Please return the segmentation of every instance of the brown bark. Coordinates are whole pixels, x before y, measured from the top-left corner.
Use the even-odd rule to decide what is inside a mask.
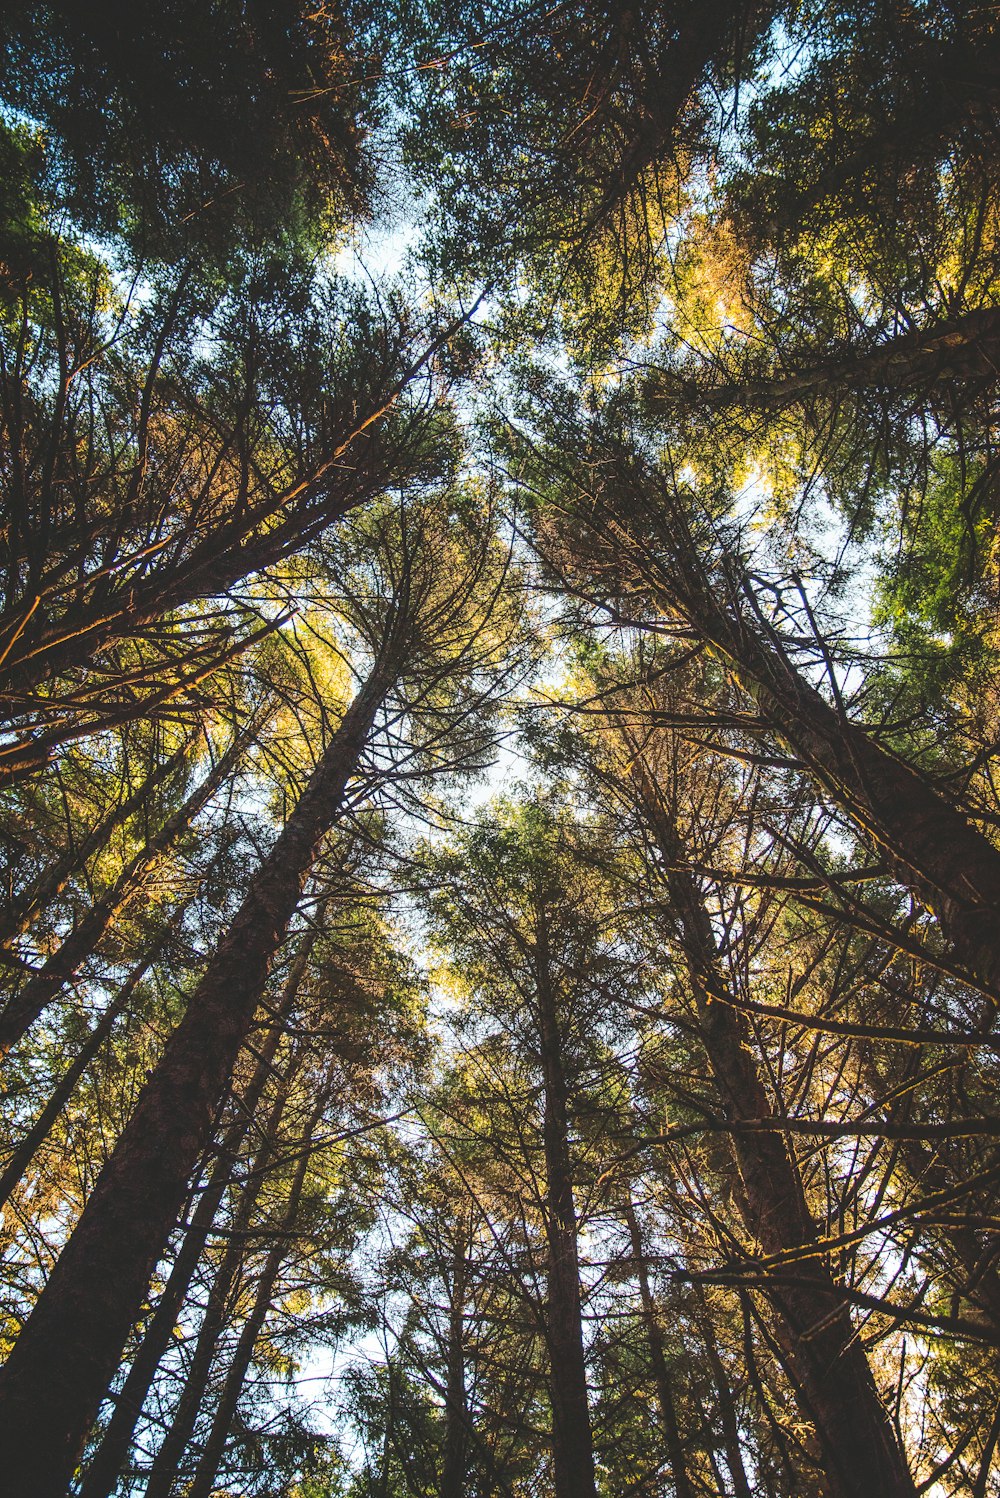
[[[438,1498],[462,1498],[465,1481],[468,1412],[465,1379],[465,1315],[468,1242],[463,1228],[456,1238],[452,1260],[451,1292],[447,1350],[444,1448]]]
[[[247,737],[241,734],[220,758],[212,770],[137,854],[133,856],[107,891],[96,900],[41,968],[14,994],[0,1013],[0,1055],[5,1054],[27,1031],[48,1005],[56,999],[91,954],[157,861],[188,828],[238,762],[248,746]]]
[[[614,546],[616,573],[623,544],[641,577],[641,591],[669,614],[677,617],[716,654],[758,706],[762,717],[870,840],[883,849],[897,878],[935,915],[958,960],[987,993],[1000,996],[1000,850],[916,768],[887,749],[801,675],[782,648],[779,636],[762,620],[749,621],[744,610],[754,603],[745,579],[741,589],[707,573],[685,513],[675,494],[660,491],[666,512],[649,504],[632,468],[622,468],[615,475],[630,492],[630,499],[613,507],[617,513],[634,501],[637,516],[596,521],[605,546]],[[635,524],[654,526],[662,556],[635,538]]]
[[[156,959],[167,938],[163,937],[157,940],[134,967],[87,1038],[74,1060],[56,1085],[41,1112],[13,1152],[0,1177],[0,1207],[4,1206],[13,1192],[71,1096],[78,1082],[98,1053],[113,1029],[115,1022],[127,1007],[135,990]]]
[[[839,1498],[914,1498],[915,1489],[880,1398],[864,1352],[855,1335],[845,1298],[839,1293],[827,1261],[820,1251],[797,1264],[801,1285],[767,1288],[778,1322],[778,1333],[804,1402],[803,1413],[815,1424],[830,1485]],[[695,880],[685,866],[683,849],[669,810],[641,759],[636,759],[631,772],[639,804],[662,856],[670,905],[698,1013],[701,1033],[725,1117],[734,1121],[776,1119],[755,1064],[744,1015],[732,1004],[719,959],[712,927]],[[742,1187],[736,1194],[747,1230],[767,1256],[818,1242],[795,1162],[780,1131],[743,1133],[735,1130],[731,1141]]]
[[[207,1186],[201,1194],[156,1308],[132,1360],[127,1377],[115,1400],[115,1408],[96,1452],[89,1463],[80,1490],[80,1498],[110,1498],[125,1464],[132,1439],[155,1374],[173,1337],[175,1324],[223,1197],[232,1180],[239,1152],[272,1073],[272,1067],[284,1029],[284,1022],[305,971],[315,940],[315,927],[305,935],[290,970],[274,1020],[270,1023],[249,1083],[239,1099],[236,1115],[226,1130],[219,1145],[218,1157]]]
[[[347,712],[290,819],[260,869],[231,926],[212,959],[137,1106],[0,1377],[0,1456],[5,1472],[36,1498],[62,1498],[97,1408],[108,1387],[157,1260],[171,1232],[191,1174],[210,1138],[215,1112],[253,1019],[273,959],[281,943],[320,843],[338,816],[348,783],[393,674],[384,656]]]
[[[596,1498],[596,1483],[583,1342],[576,1213],[569,1148],[568,1090],[563,1061],[557,997],[552,985],[545,909],[539,909],[534,941],[535,987],[544,1096],[543,1137],[546,1172],[546,1216],[548,1284],[546,1306],[546,1331],[550,1360],[550,1390],[553,1419],[553,1461],[556,1498]]]
[[[638,1281],[649,1355],[656,1388],[665,1444],[676,1498],[696,1498],[690,1481],[665,1354],[664,1337],[650,1283],[646,1256],[639,1223],[632,1202],[624,1203],[624,1215],[629,1234],[633,1263]]]
[[[704,1304],[699,1322],[706,1353],[716,1391],[724,1454],[736,1498],[755,1498],[750,1488],[742,1453],[738,1415],[729,1376],[720,1356],[711,1318]]]
[[[289,1190],[285,1210],[276,1234],[276,1240],[266,1258],[258,1279],[250,1313],[243,1326],[225,1378],[210,1430],[186,1498],[210,1498],[216,1476],[253,1354],[270,1308],[278,1275],[290,1249],[290,1240],[295,1228],[305,1181],[312,1156],[311,1139],[328,1100],[325,1093],[317,1102],[309,1121],[299,1159]]]
[[[994,382],[1000,372],[1000,309],[986,306],[931,326],[896,335],[866,351],[832,355],[791,373],[764,379],[728,382],[700,381],[666,374],[650,377],[646,397],[652,411],[668,410],[680,403],[711,413],[741,408],[771,414],[789,406],[861,391],[910,392],[948,381]]]
[[[177,1405],[147,1477],[145,1498],[169,1498],[187,1445],[193,1433],[209,1381],[218,1346],[230,1312],[230,1300],[238,1284],[246,1255],[246,1239],[276,1148],[277,1133],[298,1062],[293,1060],[286,1072],[264,1123],[262,1140],[253,1157],[231,1226],[229,1239],[212,1279],[205,1310]]]

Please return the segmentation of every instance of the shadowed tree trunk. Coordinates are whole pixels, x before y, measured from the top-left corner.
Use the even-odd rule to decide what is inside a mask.
[[[666,373],[650,376],[646,395],[652,411],[668,411],[680,404],[711,413],[736,408],[771,413],[791,405],[863,390],[907,393],[946,381],[996,381],[1000,367],[1000,310],[986,306],[926,328],[898,334],[865,351],[831,356],[794,372],[770,379],[727,382],[691,379]]]
[[[228,932],[217,949],[107,1165],[80,1220],[0,1375],[0,1453],[5,1471],[35,1498],[63,1498],[91,1422],[109,1385],[155,1266],[176,1220],[191,1173],[209,1141],[216,1110],[252,1021],[273,959],[280,946],[321,841],[339,816],[345,791],[397,667],[384,651],[332,738],[301,799],[254,880]]]
[[[115,1400],[114,1410],[96,1453],[88,1466],[80,1491],[80,1498],[109,1498],[123,1469],[138,1421],[160,1362],[172,1340],[177,1318],[221,1203],[233,1177],[238,1152],[246,1136],[272,1072],[273,1063],[284,1031],[284,1022],[303,976],[317,935],[313,927],[305,935],[290,969],[274,1019],[269,1027],[248,1086],[240,1096],[237,1114],[220,1140],[217,1161],[205,1190],[201,1192],[190,1225],[185,1233],[157,1306],[132,1360],[126,1379]]]
[[[144,1498],[168,1498],[178,1475],[181,1461],[193,1433],[209,1381],[219,1342],[226,1328],[232,1294],[239,1283],[247,1252],[247,1235],[276,1150],[277,1135],[295,1073],[301,1063],[301,1056],[291,1059],[262,1127],[263,1141],[253,1155],[222,1257],[212,1278],[204,1314],[175,1412],[148,1474]]]
[[[555,1488],[556,1498],[596,1498],[596,1483],[583,1342],[576,1214],[569,1149],[568,1091],[562,1055],[563,1047],[556,996],[552,982],[546,914],[541,908],[536,923],[534,949],[538,1034],[544,1096],[543,1139],[546,1170],[546,1216],[548,1289],[546,1303],[546,1333],[549,1346]]]
[[[74,874],[83,868],[90,857],[105,845],[114,831],[136,812],[144,808],[153,791],[181,765],[189,752],[190,744],[184,744],[172,755],[154,767],[134,791],[116,805],[73,847],[62,858],[56,859],[25,893],[13,901],[11,905],[0,917],[0,947],[10,948],[19,936],[27,931],[41,910],[61,893]]]
[[[155,961],[167,940],[166,935],[157,939],[134,967],[87,1038],[76,1057],[56,1085],[38,1117],[14,1150],[0,1178],[0,1207],[5,1205],[72,1095],[78,1082],[110,1035],[118,1018],[126,1010],[134,992]]]
[[[312,1155],[312,1137],[330,1098],[324,1088],[313,1109],[300,1148],[300,1157],[290,1185],[283,1215],[275,1233],[275,1241],[266,1258],[257,1281],[251,1310],[242,1328],[228,1368],[210,1430],[185,1498],[210,1498],[216,1477],[256,1345],[272,1303],[275,1285],[284,1262],[292,1247],[302,1194]]]
[[[462,1498],[465,1482],[468,1411],[467,1407],[465,1357],[465,1309],[467,1293],[467,1260],[468,1240],[462,1224],[456,1238],[452,1261],[451,1294],[448,1332],[445,1401],[445,1434],[439,1498]]]
[[[14,994],[0,1013],[0,1054],[4,1053],[21,1038],[48,1005],[58,996],[99,942],[156,862],[189,827],[214,793],[224,782],[248,747],[249,737],[241,734],[221,757],[205,779],[127,864],[113,884],[88,910],[41,969]]]
[[[994,996],[1000,995],[1000,851],[921,771],[883,747],[838,704],[833,706],[792,664],[777,633],[759,616],[751,623],[746,611],[758,612],[747,578],[710,577],[680,498],[668,485],[660,484],[619,448],[611,465],[617,492],[589,500],[599,553],[592,559],[579,552],[575,538],[568,538],[573,568],[584,572],[583,588],[590,597],[602,588],[601,567],[610,567],[614,586],[620,586],[623,553],[640,595],[683,623],[717,655],[757,705],[763,718],[857,825],[887,855],[896,875],[935,916],[958,961]],[[655,539],[636,537],[645,527]],[[602,476],[602,488],[613,481]]]
[[[647,1261],[640,1226],[632,1202],[627,1200],[624,1205],[624,1215],[629,1234],[633,1263],[639,1285],[644,1324],[666,1448],[676,1498],[696,1498],[689,1478],[665,1354],[663,1333],[650,1284]]]
[[[815,1425],[831,1487],[839,1498],[914,1498],[915,1489],[842,1296],[838,1292],[827,1261],[820,1251],[797,1264],[796,1273],[807,1285],[764,1287],[777,1316],[777,1330],[805,1404],[803,1412]],[[714,933],[668,806],[640,756],[633,761],[631,775],[639,807],[659,849],[672,917],[697,1009],[701,1034],[725,1116],[730,1120],[769,1120],[775,1117],[755,1063],[744,1016],[732,1003],[718,954]],[[818,1242],[797,1169],[780,1131],[771,1132],[732,1134],[732,1147],[743,1189],[736,1193],[748,1232],[768,1256]]]

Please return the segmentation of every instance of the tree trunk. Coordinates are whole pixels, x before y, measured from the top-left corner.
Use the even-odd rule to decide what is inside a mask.
[[[105,845],[114,831],[136,812],[145,808],[152,792],[180,766],[190,751],[190,743],[185,743],[172,755],[154,767],[135,790],[110,810],[83,838],[79,844],[54,861],[25,894],[13,901],[8,909],[0,915],[0,948],[9,949],[20,935],[24,934],[46,904],[60,894],[74,873],[83,868],[89,858]]]
[[[171,1340],[178,1315],[223,1198],[232,1180],[237,1157],[271,1075],[274,1059],[284,1031],[285,1021],[305,971],[317,935],[315,926],[306,932],[291,967],[273,1021],[269,1027],[248,1086],[240,1098],[235,1117],[222,1137],[210,1181],[202,1192],[153,1315],[132,1360],[127,1377],[116,1398],[113,1414],[82,1482],[79,1498],[109,1498],[123,1469],[135,1431],[153,1379]]]
[[[702,1299],[702,1313],[699,1320],[707,1357],[718,1397],[719,1415],[726,1461],[736,1498],[753,1498],[743,1459],[737,1411],[728,1374],[720,1356],[710,1315]]]
[[[642,543],[651,598],[685,622],[725,663],[771,727],[867,836],[885,851],[898,877],[935,916],[961,964],[993,995],[1000,993],[1000,851],[918,770],[883,747],[804,679],[781,649],[779,637],[763,623],[749,623],[732,589],[729,606],[719,605],[720,590],[701,565],[696,542],[681,508],[667,495],[667,512],[656,514],[634,487],[634,474],[618,472],[623,485],[632,480],[632,492],[670,557],[662,566]],[[604,535],[606,543],[633,545],[631,522],[616,521]]]
[[[664,1338],[650,1284],[646,1256],[639,1223],[632,1202],[627,1200],[624,1205],[624,1215],[629,1234],[633,1261],[639,1285],[643,1317],[667,1454],[676,1498],[696,1498],[690,1482],[664,1349]]]
[[[290,1240],[295,1228],[304,1184],[312,1156],[312,1137],[329,1099],[325,1090],[313,1110],[303,1141],[299,1159],[290,1187],[285,1210],[257,1282],[252,1308],[243,1326],[227,1372],[209,1434],[185,1498],[209,1498],[257,1342],[271,1306],[275,1282],[292,1245]]]
[[[165,936],[157,939],[134,967],[87,1038],[76,1057],[55,1087],[41,1112],[13,1152],[0,1177],[0,1209],[7,1202],[74,1091],[77,1084],[109,1036],[117,1019],[126,1009],[137,987],[156,959],[166,940]]]
[[[162,825],[158,831],[128,863],[113,884],[90,908],[63,941],[58,949],[8,1002],[0,1013],[0,1055],[5,1054],[26,1032],[48,1005],[55,1000],[99,942],[146,875],[162,855],[187,829],[238,762],[248,745],[247,737],[241,734],[222,756],[206,778]]]
[[[262,1141],[252,1160],[223,1255],[213,1277],[204,1315],[199,1328],[194,1351],[172,1419],[147,1476],[145,1498],[169,1498],[187,1445],[193,1433],[208,1384],[219,1341],[225,1329],[232,1295],[247,1255],[247,1239],[253,1217],[276,1147],[276,1138],[298,1062],[293,1059],[283,1078],[264,1125]]]
[[[464,1231],[460,1231],[456,1239],[452,1263],[451,1296],[448,1334],[445,1400],[445,1435],[439,1498],[462,1498],[465,1482],[465,1474],[468,1414],[465,1381],[465,1314],[468,1242]]]
[[[394,673],[382,656],[332,739],[297,806],[255,878],[230,929],[218,947],[107,1165],[79,1222],[0,1375],[0,1457],[7,1475],[35,1498],[63,1498],[88,1429],[107,1390],[155,1266],[175,1222],[191,1174],[210,1137],[215,1112],[252,1021],[275,953],[281,944],[320,842],[338,816],[348,783]]]
[[[712,413],[737,408],[769,413],[800,403],[868,389],[892,393],[931,388],[940,381],[996,381],[1000,364],[1000,310],[986,306],[927,328],[900,333],[862,352],[833,355],[797,371],[770,379],[717,383],[679,378],[666,374],[652,377],[646,391],[651,409],[668,411],[680,403]]]
[[[535,937],[536,994],[544,1094],[543,1136],[546,1171],[546,1227],[548,1246],[548,1284],[546,1326],[550,1358],[550,1384],[553,1420],[553,1458],[556,1498],[596,1498],[596,1484],[583,1341],[576,1216],[569,1148],[568,1090],[564,1071],[557,1002],[552,986],[545,913],[540,910]]]
[[[765,1291],[778,1316],[781,1339],[819,1439],[829,1480],[839,1498],[914,1498],[915,1490],[842,1296],[838,1292],[825,1258],[820,1253],[798,1263],[795,1274],[810,1281],[809,1286],[768,1286]],[[774,1115],[754,1061],[744,1016],[733,1004],[721,969],[712,926],[696,883],[684,861],[684,853],[671,814],[641,760],[636,759],[631,772],[640,806],[660,851],[673,916],[699,1018],[701,1033],[724,1113],[732,1121],[773,1119]],[[734,1133],[731,1143],[744,1190],[736,1192],[748,1231],[768,1256],[817,1242],[796,1166],[782,1134],[777,1132]]]

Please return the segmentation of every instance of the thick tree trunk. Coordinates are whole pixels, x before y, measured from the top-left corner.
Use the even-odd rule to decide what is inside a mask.
[[[804,1413],[815,1425],[831,1487],[839,1498],[914,1498],[915,1489],[851,1321],[847,1304],[838,1291],[825,1258],[819,1252],[796,1265],[796,1274],[809,1285],[765,1287],[777,1315],[779,1334],[805,1403]],[[733,1004],[720,964],[712,926],[693,876],[689,872],[671,814],[641,759],[636,759],[631,772],[639,804],[661,854],[671,909],[697,1009],[704,1044],[725,1115],[732,1120],[770,1120],[775,1116],[756,1068],[744,1017]],[[733,1133],[732,1146],[743,1187],[737,1194],[748,1231],[767,1256],[818,1242],[797,1169],[780,1131],[770,1133]]]
[[[277,1010],[257,1059],[251,1079],[239,1099],[236,1115],[220,1140],[217,1161],[205,1189],[199,1195],[198,1202],[153,1315],[132,1360],[126,1379],[116,1398],[113,1414],[82,1482],[79,1498],[109,1498],[123,1469],[139,1418],[158,1368],[172,1340],[178,1316],[226,1190],[233,1178],[239,1152],[272,1074],[272,1067],[284,1030],[285,1020],[304,973],[315,941],[315,927],[305,934],[290,970]]]
[[[633,1263],[638,1281],[645,1329],[667,1455],[676,1498],[696,1498],[689,1477],[665,1353],[663,1333],[651,1288],[645,1251],[639,1223],[631,1200],[624,1203],[624,1215],[629,1234]]]
[[[220,759],[204,781],[189,795],[180,808],[164,822],[158,831],[128,863],[113,884],[89,909],[46,962],[11,998],[0,1013],[0,1056],[21,1038],[49,1004],[55,1000],[90,955],[156,862],[187,829],[238,762],[248,745],[246,736],[240,735]]]
[[[536,997],[544,1096],[543,1134],[546,1169],[546,1226],[548,1246],[548,1288],[546,1308],[546,1326],[550,1360],[550,1385],[553,1420],[553,1458],[556,1498],[596,1498],[596,1483],[583,1342],[576,1213],[569,1148],[568,1092],[562,1056],[563,1048],[556,997],[552,984],[545,913],[540,911],[535,933]]]
[[[901,393],[930,388],[943,381],[996,381],[1000,368],[1000,309],[987,306],[926,328],[899,334],[863,352],[835,355],[772,379],[724,383],[676,378],[666,374],[649,378],[647,397],[652,410],[669,410],[680,403],[711,413],[740,408],[769,414],[794,404],[865,390]]]
[[[320,843],[338,816],[344,793],[392,676],[384,658],[356,697],[215,954],[90,1199],[0,1377],[0,1462],[9,1479],[36,1498],[63,1498],[91,1422],[109,1385],[158,1258],[174,1225],[191,1173],[209,1140],[218,1103],[254,1016],[274,956],[281,944]]]
[[[291,1182],[284,1212],[275,1234],[275,1241],[265,1260],[258,1279],[250,1312],[241,1330],[223,1385],[210,1430],[185,1498],[210,1498],[211,1493],[257,1342],[272,1304],[274,1289],[280,1270],[291,1249],[303,1190],[312,1156],[312,1138],[328,1100],[325,1091],[314,1108],[304,1137],[297,1166]]]
[[[619,475],[628,484],[645,520],[657,527],[657,543],[668,553],[663,563],[643,545],[647,594],[669,614],[676,616],[713,650],[757,704],[762,716],[855,823],[888,857],[896,875],[937,918],[943,934],[952,944],[956,958],[991,995],[1000,994],[1000,851],[917,769],[878,744],[875,739],[801,676],[765,624],[747,620],[733,589],[728,607],[719,600],[725,588],[711,585],[681,507],[666,495],[667,513],[656,513],[634,486],[634,473]],[[605,543],[634,548],[632,520],[616,519],[603,534]]]

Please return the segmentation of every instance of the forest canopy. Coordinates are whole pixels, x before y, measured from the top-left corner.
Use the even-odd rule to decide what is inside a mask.
[[[2,7],[0,85],[0,1469],[18,1498],[1000,1498],[1000,82],[1000,15],[968,0],[633,0],[388,0],[50,3]]]

